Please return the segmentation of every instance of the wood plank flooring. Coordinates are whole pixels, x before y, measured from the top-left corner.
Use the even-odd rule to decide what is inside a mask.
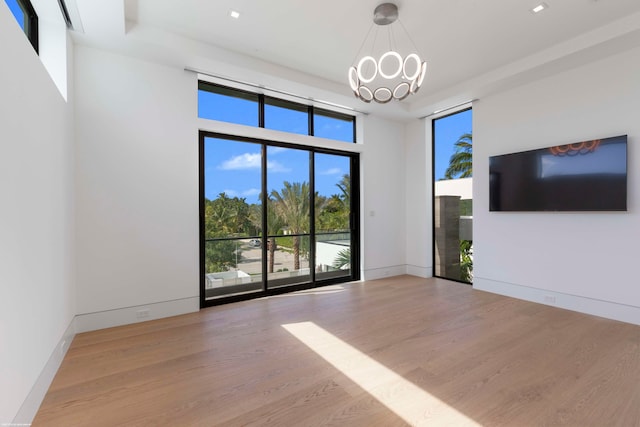
[[[381,280],[349,284],[209,308],[197,313],[76,335],[32,425],[37,426],[394,426],[419,425],[550,426],[640,426],[640,327],[473,290],[470,286],[441,280],[403,276]],[[318,349],[309,346],[304,335],[296,336],[282,325],[294,324],[319,330],[336,342]],[[353,372],[341,372],[336,366],[352,366]]]

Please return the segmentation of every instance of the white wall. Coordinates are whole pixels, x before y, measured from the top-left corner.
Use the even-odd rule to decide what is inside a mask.
[[[351,144],[207,120],[197,119],[197,75],[179,69],[130,58],[79,45],[76,50],[76,102],[77,232],[78,330],[87,330],[139,321],[137,311],[150,309],[150,319],[198,309],[199,290],[198,191],[198,129],[360,152],[362,173],[362,276],[369,279],[405,273],[405,140],[403,124],[368,116],[358,117],[364,144]]]
[[[0,4],[0,55],[3,61],[0,67],[0,192],[1,198],[0,218],[0,424],[30,420],[44,394],[40,377],[48,364],[55,373],[56,364],[49,361],[60,359],[70,342],[59,347],[67,334],[75,314],[73,197],[73,143],[72,106],[66,103],[5,4]]]
[[[86,330],[177,314],[197,310],[199,305],[198,192],[197,80],[195,75],[180,69],[150,63],[78,45],[76,52],[76,101],[77,235],[78,329]],[[148,318],[138,319],[136,313],[140,309],[149,310]]]
[[[77,96],[77,230],[78,329],[85,330],[138,321],[136,311],[151,308],[150,319],[197,309],[199,292],[198,191],[198,129],[361,152],[363,229],[362,271],[365,278],[375,278],[405,273],[404,128],[402,124],[368,116],[358,118],[365,144],[350,144],[206,120],[197,119],[197,76],[183,70],[134,59],[79,45],[76,52]]]
[[[40,59],[64,99],[68,100],[68,75],[73,62],[69,62],[66,60],[72,56],[66,53],[72,44],[67,42],[67,28],[58,3],[47,0],[32,0],[32,3],[38,16],[39,52]]]
[[[640,198],[640,119],[640,49],[635,49],[502,93],[484,98],[474,106],[474,287],[526,299],[640,324],[640,291],[637,274],[640,213],[638,209]],[[488,156],[610,136],[628,134],[628,213],[508,213],[488,212]]]
[[[407,273],[422,277],[429,277],[433,276],[432,253],[432,225],[431,146],[431,119],[414,121],[406,125],[405,179],[406,215],[406,255]]]
[[[365,149],[361,156],[362,225],[361,236],[363,251],[362,261],[363,279],[368,280],[406,273],[405,214],[405,130],[403,124],[371,116],[364,116],[364,137]]]

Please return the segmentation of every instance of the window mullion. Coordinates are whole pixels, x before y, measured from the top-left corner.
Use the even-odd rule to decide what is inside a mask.
[[[259,94],[258,96],[259,110],[258,123],[258,127],[263,128],[265,127],[265,98],[264,94]]]

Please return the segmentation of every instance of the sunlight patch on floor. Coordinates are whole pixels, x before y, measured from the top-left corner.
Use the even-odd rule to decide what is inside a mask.
[[[413,426],[427,425],[450,426],[476,426],[480,425],[422,389],[355,348],[351,346],[312,322],[303,322],[282,325],[286,330],[320,356],[352,381],[409,424]]]
[[[329,285],[300,291],[290,292],[269,297],[270,298],[289,298],[298,296],[303,295],[322,295],[342,292],[346,289],[340,285]]]

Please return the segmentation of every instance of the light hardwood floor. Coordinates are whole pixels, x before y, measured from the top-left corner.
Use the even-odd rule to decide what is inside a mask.
[[[130,426],[145,425],[192,426],[304,426],[503,425],[640,426],[640,327],[473,290],[470,286],[441,280],[404,276],[338,286],[210,308],[193,314],[86,333],[77,335],[34,421],[34,426]]]

